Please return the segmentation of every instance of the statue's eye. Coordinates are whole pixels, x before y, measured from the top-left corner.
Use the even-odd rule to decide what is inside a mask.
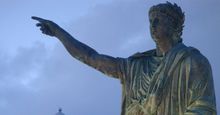
[[[159,19],[157,18],[155,18],[152,23],[154,26],[158,24],[159,23]]]

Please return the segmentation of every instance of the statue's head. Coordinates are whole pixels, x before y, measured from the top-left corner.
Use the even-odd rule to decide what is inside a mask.
[[[176,3],[172,4],[169,2],[165,2],[167,3],[162,3],[151,7],[149,11],[150,26],[151,34],[152,38],[157,42],[157,40],[167,38],[172,38],[173,42],[178,43],[178,42],[182,42],[181,36],[184,25],[183,26],[184,22],[185,16],[180,7],[175,4]]]

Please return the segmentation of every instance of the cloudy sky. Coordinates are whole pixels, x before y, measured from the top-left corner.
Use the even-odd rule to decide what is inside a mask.
[[[121,87],[120,82],[116,79],[110,78],[72,58],[57,39],[42,34],[35,26],[35,21],[30,18],[32,16],[37,16],[52,20],[68,31],[76,38],[92,47],[101,53],[110,55],[116,57],[128,57],[136,52],[140,52],[154,48],[155,46],[150,36],[149,32],[148,11],[151,6],[166,0],[61,0],[40,0],[36,1],[32,0],[0,0],[1,28],[0,57],[0,114],[5,115],[52,115],[56,113],[58,108],[62,107],[65,115],[119,115],[121,103]],[[220,92],[219,88],[220,62],[219,43],[220,23],[220,0],[176,0],[175,2],[182,7],[183,11],[185,11],[186,19],[183,37],[185,45],[197,47],[209,60],[212,66],[218,107],[218,111],[220,111]]]

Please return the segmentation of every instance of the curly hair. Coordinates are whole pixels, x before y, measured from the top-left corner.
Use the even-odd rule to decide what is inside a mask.
[[[182,42],[182,38],[181,37],[184,25],[183,26],[185,19],[184,11],[183,13],[181,9],[176,3],[173,4],[169,2],[165,2],[167,3],[162,3],[151,7],[149,11],[149,15],[154,12],[158,13],[162,13],[166,15],[167,16],[172,19],[173,26],[174,32],[175,30],[174,35],[175,33],[174,39],[178,42]]]

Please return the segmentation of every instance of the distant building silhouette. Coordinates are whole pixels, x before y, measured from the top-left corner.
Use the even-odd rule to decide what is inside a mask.
[[[62,112],[62,108],[59,108],[57,113],[54,115],[66,115]]]

